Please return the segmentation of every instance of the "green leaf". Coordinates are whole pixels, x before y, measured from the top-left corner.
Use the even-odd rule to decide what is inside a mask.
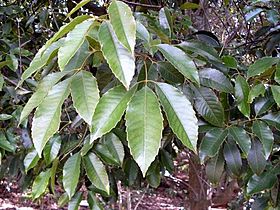
[[[194,63],[190,57],[188,57],[186,53],[180,49],[174,46],[166,44],[159,44],[157,46],[160,51],[169,62],[180,72],[187,78],[196,83],[199,84],[199,80],[198,73],[197,69]]]
[[[138,38],[146,42],[147,43],[149,43],[151,39],[150,35],[147,29],[146,28],[141,22],[137,21],[136,22],[136,34],[137,38]]]
[[[264,96],[265,92],[265,86],[262,84],[258,84],[252,88],[249,93],[248,99],[248,103],[252,103],[255,98],[261,95]]]
[[[233,92],[233,87],[229,79],[221,72],[215,69],[210,68],[206,68],[199,71],[200,84],[204,86],[212,88],[222,92],[231,93]]]
[[[82,200],[82,192],[77,192],[72,198],[69,202],[68,206],[68,210],[78,210],[80,205],[80,203]]]
[[[235,140],[237,144],[238,144],[240,148],[245,154],[247,156],[249,151],[251,147],[251,141],[250,137],[244,129],[240,127],[232,126],[228,128],[228,132],[230,136],[231,136],[233,140]]]
[[[234,69],[237,69],[237,64],[238,64],[235,58],[231,56],[227,55],[228,56],[224,56],[223,55],[222,60],[224,63],[226,67]]]
[[[275,85],[271,85],[271,89],[273,96],[274,99],[278,106],[279,108],[280,106],[280,86]]]
[[[252,130],[253,132],[259,139],[263,145],[263,146],[265,157],[267,160],[272,150],[273,145],[274,141],[274,137],[272,132],[270,128],[264,122],[257,120],[259,121],[255,121],[253,124]]]
[[[169,10],[167,9],[169,8],[164,7],[160,9],[159,14],[159,23],[161,27],[168,30],[169,32],[169,37],[171,37],[173,29],[173,23],[171,15]]]
[[[248,154],[248,158],[247,159],[250,167],[255,174],[260,175],[263,171],[265,169],[267,162],[266,164],[266,159],[263,151],[263,147],[261,143],[257,140],[253,140],[252,142],[252,146]]]
[[[164,79],[164,80],[169,82],[170,83],[174,84],[183,83],[184,81],[184,76],[172,65],[168,62],[157,62],[157,68],[159,72]]]
[[[0,121],[3,121],[8,120],[13,118],[13,116],[8,114],[0,114]]]
[[[37,53],[27,69],[24,71],[21,77],[21,79],[18,85],[19,86],[28,78],[34,73],[40,70],[56,55],[59,48],[63,45],[64,41],[64,39],[62,39],[55,42],[53,43],[47,48],[42,53],[43,49],[42,47]]]
[[[2,91],[4,84],[5,83],[3,75],[0,73],[0,93]]]
[[[263,11],[263,9],[261,8],[255,8],[257,9],[253,9],[248,12],[245,16],[245,19],[248,23],[250,21]]]
[[[247,193],[250,195],[260,192],[264,190],[271,189],[277,181],[278,180],[276,175],[267,171],[269,172],[262,173],[260,176],[254,175],[250,178],[248,183],[247,186]]]
[[[74,13],[80,9],[82,7],[91,1],[92,0],[83,0],[77,4],[67,15],[66,18],[68,18]]]
[[[90,209],[93,210],[103,210],[103,208],[98,200],[92,191],[90,191],[89,190],[87,199]]]
[[[83,158],[84,166],[88,177],[92,184],[97,188],[105,192],[109,195],[110,191],[108,176],[104,165],[103,164],[97,157],[94,153],[90,152]]]
[[[50,139],[49,144],[46,145],[44,150],[43,152],[45,160],[47,165],[51,163],[57,156],[59,152],[61,145],[61,137],[59,135],[55,135]]]
[[[72,31],[68,33],[65,39],[63,46],[59,48],[58,53],[58,64],[61,71],[63,71],[67,65],[85,41],[88,31],[92,28],[94,21],[94,19],[89,19],[75,26],[75,27]]]
[[[248,77],[252,77],[260,74],[263,73],[274,65],[278,63],[280,60],[279,58],[275,57],[263,57],[255,62],[255,63],[250,66],[249,66],[247,74]]]
[[[10,141],[7,140],[5,135],[1,130],[0,132],[0,148],[1,148],[9,152],[15,152],[16,148],[15,145],[11,144]]]
[[[151,187],[156,188],[160,185],[161,177],[160,171],[161,167],[160,169],[160,164],[158,160],[155,160],[150,166],[147,172],[146,177],[146,178],[148,182]]]
[[[207,161],[206,166],[206,175],[210,182],[216,184],[218,184],[219,183],[224,170],[224,161],[222,153],[218,153],[216,156]]]
[[[279,61],[276,67],[275,76],[274,78],[277,83],[280,84],[280,63]]]
[[[129,89],[129,86],[134,74],[135,69],[135,65],[134,58],[130,51],[120,43],[111,25],[108,21],[104,21],[101,25],[99,30],[99,34],[98,34],[101,47],[104,56],[109,65],[110,68],[114,74],[122,83],[126,88],[127,89]]]
[[[280,130],[280,112],[276,113],[269,113],[260,118],[260,119],[264,121],[270,125],[273,126],[279,130]]]
[[[226,162],[226,164],[229,169],[233,174],[238,176],[240,173],[240,172],[242,165],[242,161],[240,152],[238,148],[235,144],[228,142],[226,144],[225,142],[223,153],[224,153],[224,157]]]
[[[125,111],[126,108],[128,103],[133,95],[136,89],[136,87],[135,87],[128,91],[127,92],[123,86],[117,86],[113,88],[112,88],[101,97],[98,103],[93,116],[91,131],[91,139],[90,141],[91,143],[96,139],[107,133],[116,126],[116,125],[120,120]]]
[[[114,133],[110,133],[108,134],[107,134],[102,137],[100,142],[96,145],[95,150],[96,152],[100,157],[102,159],[106,162],[110,164],[110,163],[118,166],[122,166],[123,161],[124,157],[124,148],[119,138]]]
[[[255,101],[254,108],[256,116],[262,115],[264,113],[271,109],[271,108],[275,103],[275,102],[272,95],[266,92],[265,96],[263,97],[258,97]]]
[[[7,66],[13,71],[16,72],[17,68],[18,70],[18,65],[19,65],[17,57],[13,54],[8,54],[6,59],[8,62]]]
[[[99,99],[99,91],[97,85],[96,79],[94,78],[90,72],[85,71],[81,71],[75,75],[72,80],[71,85],[71,93],[73,101],[73,104],[76,110],[83,119],[84,119],[90,126],[92,122],[92,119],[97,103]]]
[[[237,100],[238,106],[238,108],[243,115],[249,118],[250,114],[250,105],[248,102],[248,98],[250,89],[248,84],[244,77],[238,75],[236,79],[235,86],[235,96]]]
[[[41,153],[44,147],[48,141],[57,131],[59,129],[61,112],[61,107],[64,101],[68,96],[70,92],[70,85],[71,79],[68,79],[61,82],[56,85],[51,89],[46,97],[42,102],[37,108],[33,119],[32,126],[31,131],[32,129],[32,136],[35,149],[38,153],[39,157],[41,157]]]
[[[135,94],[129,103],[126,113],[126,126],[128,146],[133,157],[139,166],[144,176],[145,176],[149,166],[154,160],[159,151],[162,134],[163,124],[163,118],[161,113],[160,106],[155,94],[153,93],[151,89],[146,86],[139,91]]]
[[[41,103],[47,95],[50,90],[62,77],[66,75],[66,72],[58,72],[56,73],[52,73],[43,78],[44,79],[40,82],[36,91],[30,98],[24,107],[21,113],[19,123],[20,124],[25,120],[32,111],[35,108],[41,104]]]
[[[186,2],[179,7],[183,10],[198,9],[200,7],[199,4],[194,3],[190,2]]]
[[[25,172],[27,173],[28,171],[36,166],[40,158],[39,157],[36,150],[34,149],[31,151],[25,156],[24,161]]]
[[[133,185],[135,182],[138,176],[139,172],[140,172],[139,167],[135,161],[131,158],[129,157],[124,160],[123,168],[127,178],[128,186],[133,186]]]
[[[129,6],[122,2],[113,0],[108,9],[108,12],[112,26],[118,39],[129,51],[133,53],[134,51],[136,36],[136,23],[131,10]]]
[[[195,97],[195,104],[194,104],[197,111],[206,121],[214,125],[219,127],[223,127],[224,123],[224,111],[223,107],[218,98],[212,90],[208,88],[202,87],[200,88],[196,88],[194,89]]]
[[[202,140],[200,147],[200,149],[199,156],[203,163],[207,156],[212,157],[214,157],[219,151],[222,144],[227,136],[227,130],[226,130],[219,128],[214,128],[206,133]]]
[[[33,199],[35,199],[39,197],[44,193],[48,185],[49,180],[51,175],[50,170],[49,168],[47,171],[42,171],[35,179],[32,186],[32,195]]]
[[[65,163],[63,169],[63,186],[70,199],[72,198],[72,197],[75,193],[78,182],[79,182],[80,172],[81,157],[80,153],[77,153],[68,158],[68,159]]]
[[[165,83],[157,83],[156,87],[156,91],[165,112],[170,126],[172,130],[182,142],[186,146],[190,149],[196,152],[196,149],[198,137],[198,126],[197,119],[195,113],[191,104],[184,94],[177,89],[172,86]]]

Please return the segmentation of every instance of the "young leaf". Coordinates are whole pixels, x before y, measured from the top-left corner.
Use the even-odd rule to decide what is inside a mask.
[[[228,132],[230,136],[231,136],[233,140],[235,140],[241,149],[245,154],[247,156],[249,151],[251,147],[251,140],[249,136],[246,131],[242,128],[240,127],[232,126],[228,128]]]
[[[83,158],[84,166],[88,177],[92,184],[97,188],[105,192],[109,195],[110,191],[109,186],[109,182],[107,173],[104,165],[103,164],[97,157],[94,153],[90,152]]]
[[[186,146],[190,149],[196,152],[197,141],[198,137],[198,126],[197,119],[195,113],[191,104],[184,94],[177,89],[172,86],[165,83],[157,83],[156,87],[156,91],[165,112],[170,126],[172,130],[182,142]]]
[[[35,107],[36,108],[42,102],[47,95],[49,91],[61,78],[67,74],[66,72],[58,72],[56,73],[52,73],[46,76],[39,84],[36,92],[33,94],[24,107],[21,113],[19,123],[20,124],[25,120]]]
[[[252,146],[248,154],[248,162],[252,170],[255,174],[260,175],[263,171],[265,168],[267,163],[266,162],[265,156],[263,151],[263,147],[261,143],[257,140],[253,140],[252,142]]]
[[[145,86],[139,91],[135,94],[129,103],[126,113],[126,125],[128,145],[131,153],[133,157],[139,166],[144,176],[145,176],[149,166],[154,160],[159,151],[162,134],[163,124],[163,118],[161,112],[159,103],[155,95],[149,87]]]
[[[226,130],[219,128],[214,128],[206,133],[202,140],[200,147],[200,149],[199,156],[202,161],[203,162],[207,156],[212,157],[213,157],[219,152],[220,148],[220,147],[224,141],[227,135],[227,130]]]
[[[220,182],[220,179],[223,173],[224,169],[224,161],[222,153],[218,153],[216,156],[207,161],[206,166],[206,175],[207,177],[212,183],[217,184]]]
[[[271,89],[272,91],[273,97],[279,108],[280,106],[280,86],[275,85],[271,85]]]
[[[238,108],[243,115],[249,118],[250,114],[250,105],[248,102],[249,90],[250,92],[249,86],[247,82],[243,76],[238,75],[236,79],[235,88],[235,96],[237,100],[238,106]]]
[[[27,173],[30,169],[36,166],[39,160],[39,157],[36,150],[34,149],[31,151],[25,156],[24,161],[25,172]]]
[[[107,133],[116,126],[117,123],[119,122],[127,107],[127,105],[134,93],[136,89],[136,87],[135,87],[128,91],[126,91],[124,87],[120,85],[113,88],[104,94],[100,99],[96,107],[93,117],[91,131],[90,143],[91,143],[96,139]]]
[[[248,183],[247,186],[247,193],[250,195],[260,192],[264,190],[271,189],[277,181],[278,180],[276,175],[268,171],[269,172],[262,173],[260,176],[254,175],[250,178]]]
[[[68,195],[69,199],[73,198],[72,197],[75,193],[78,182],[79,182],[80,172],[81,157],[80,153],[77,153],[68,158],[68,159],[65,163],[63,169],[63,186],[65,190]]]
[[[232,173],[238,176],[240,174],[240,170],[242,166],[242,161],[240,152],[236,144],[230,143],[232,142],[229,142],[225,143],[223,152],[224,154],[224,156],[227,166]]]
[[[186,53],[180,49],[174,46],[166,44],[159,44],[157,46],[160,51],[169,62],[180,72],[187,78],[196,83],[199,84],[199,80],[198,73],[197,69],[194,63],[190,57],[188,57]]]
[[[52,137],[54,133],[56,133],[59,128],[61,112],[61,107],[65,99],[68,97],[69,93],[71,79],[68,79],[61,82],[56,85],[51,89],[46,97],[42,102],[37,108],[34,116],[31,131],[32,129],[32,136],[35,149],[38,153],[39,157],[41,157],[41,153],[48,140]]]
[[[75,75],[72,80],[71,85],[71,93],[73,101],[73,104],[76,110],[83,119],[90,125],[91,125],[92,119],[97,103],[99,99],[99,91],[97,85],[96,79],[94,78],[90,72],[85,71],[81,71]]]
[[[253,124],[252,129],[253,133],[258,137],[261,142],[263,146],[265,157],[267,160],[272,150],[273,145],[274,141],[273,133],[272,132],[270,128],[264,122],[260,121],[255,121]]]
[[[68,206],[68,210],[78,210],[80,205],[80,203],[82,200],[82,192],[77,192],[72,198],[69,202]]]
[[[89,19],[75,26],[75,28],[70,32],[67,35],[63,46],[59,48],[58,53],[58,64],[61,71],[63,71],[71,59],[79,49],[84,42],[86,38],[86,35],[90,29],[93,25],[94,21],[94,19]]]
[[[231,83],[227,77],[221,72],[215,69],[210,68],[206,68],[199,71],[199,76],[201,85],[203,85],[217,90],[222,92],[231,93],[233,92],[233,87]]]
[[[126,88],[127,89],[129,89],[129,86],[134,74],[135,69],[135,65],[134,58],[130,51],[120,43],[111,25],[108,21],[104,21],[101,25],[99,29],[99,34],[98,34],[101,47],[104,56],[109,65],[110,68],[114,74],[122,83]]]
[[[260,74],[264,72],[268,69],[273,65],[278,63],[280,60],[279,58],[275,57],[264,57],[260,59],[259,59],[253,64],[248,68],[248,72],[247,75],[248,77],[252,77]]]
[[[51,172],[50,174],[50,169],[46,170],[48,171],[42,171],[35,179],[32,186],[32,195],[33,199],[35,199],[39,197],[44,193],[48,184],[50,178]]]
[[[221,127],[224,125],[224,111],[223,107],[215,93],[209,88],[202,87],[200,88],[196,88],[194,89],[195,97],[195,104],[194,104],[197,111],[205,120],[212,124],[216,126]]]
[[[113,0],[108,9],[108,13],[110,18],[110,21],[118,39],[129,51],[133,53],[134,51],[136,36],[136,23],[133,16],[132,12],[129,6],[124,3],[120,1]]]

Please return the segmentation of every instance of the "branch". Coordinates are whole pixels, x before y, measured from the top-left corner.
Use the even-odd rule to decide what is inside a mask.
[[[156,10],[160,10],[162,7],[159,5],[144,4],[142,3],[132,2],[125,0],[121,0],[125,3],[133,6],[138,6],[145,7]]]

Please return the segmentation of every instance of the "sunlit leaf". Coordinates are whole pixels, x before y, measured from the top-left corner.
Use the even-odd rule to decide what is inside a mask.
[[[44,193],[47,187],[50,177],[50,169],[46,170],[48,171],[42,171],[35,179],[32,186],[32,195],[33,199],[35,199],[39,197]]]

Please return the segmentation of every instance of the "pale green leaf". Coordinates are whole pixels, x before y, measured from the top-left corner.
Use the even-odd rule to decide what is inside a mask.
[[[250,137],[244,129],[240,127],[232,126],[228,128],[229,135],[231,136],[233,140],[235,140],[241,149],[245,154],[247,156],[249,151],[251,147],[251,141]]]
[[[248,72],[247,75],[248,77],[252,77],[260,74],[263,73],[270,68],[271,68],[272,65],[277,64],[280,60],[279,58],[275,57],[264,57],[260,59],[259,59],[253,64],[248,68]]]
[[[94,153],[90,152],[83,158],[84,166],[88,177],[91,182],[96,188],[105,192],[109,195],[110,191],[109,181],[107,173],[104,165],[103,164]]]
[[[79,182],[80,172],[81,157],[80,153],[77,153],[72,156],[68,158],[68,159],[65,163],[63,169],[63,186],[70,199],[72,198],[72,197],[75,193],[78,182]]]
[[[187,78],[196,83],[199,84],[199,78],[197,69],[194,63],[190,57],[188,57],[186,53],[180,49],[174,46],[166,44],[159,44],[157,46],[160,51],[169,62],[180,72]]]
[[[51,173],[50,174],[50,169],[46,170],[48,171],[42,171],[35,179],[32,186],[32,195],[33,199],[35,199],[39,197],[45,192],[46,188],[47,188]]]
[[[165,83],[157,83],[156,90],[159,98],[167,117],[170,126],[172,130],[182,142],[186,146],[190,149],[196,152],[196,148],[198,137],[198,125],[196,116],[192,106],[186,96],[177,89],[172,86]]]
[[[139,166],[144,176],[145,176],[148,169],[150,165],[154,160],[159,151],[162,134],[163,124],[163,118],[161,112],[159,103],[155,95],[149,87],[145,86],[139,91],[135,94],[129,103],[126,113],[126,125],[128,145],[131,153],[134,159]]]
[[[122,83],[126,88],[127,89],[129,89],[129,86],[134,74],[135,69],[135,65],[134,58],[130,51],[120,43],[110,23],[106,21],[104,21],[100,27],[99,32],[99,39],[101,46],[102,51],[105,58],[108,63],[110,68],[114,74]]]
[[[259,121],[254,121],[252,128],[253,133],[258,137],[261,142],[263,146],[265,157],[267,160],[272,150],[273,145],[274,141],[274,137],[272,132],[268,125],[267,124],[263,122],[258,120]]]
[[[0,121],[3,121],[8,120],[13,118],[13,116],[8,114],[0,114]]]
[[[144,25],[138,21],[136,21],[136,34],[138,38],[146,42],[147,43],[149,43],[151,39],[150,35],[148,31]]]
[[[186,2],[179,7],[183,10],[198,9],[200,7],[199,4],[194,3],[190,2]]]
[[[277,83],[280,84],[280,62],[279,62],[276,67],[275,76],[274,78]]]
[[[58,155],[61,146],[62,140],[61,142],[61,137],[59,135],[55,135],[50,139],[49,144],[46,145],[43,152],[46,163],[46,164],[50,164]]]
[[[4,84],[5,83],[3,75],[0,73],[0,91],[2,91]]]
[[[96,139],[107,133],[116,126],[116,125],[120,120],[125,111],[127,105],[130,100],[136,89],[136,87],[135,87],[128,91],[127,92],[123,86],[118,86],[113,88],[104,94],[100,99],[96,107],[93,117],[91,131],[91,139],[90,141],[91,143]]]
[[[160,9],[159,14],[159,22],[161,27],[168,30],[169,32],[169,37],[171,37],[173,29],[173,23],[171,15],[169,10],[167,9],[169,8],[164,7]]]
[[[36,108],[42,102],[47,95],[49,91],[62,77],[66,75],[66,72],[59,72],[57,73],[52,73],[43,78],[40,82],[36,91],[30,98],[24,107],[21,113],[19,123],[20,124],[25,120],[35,107]]]
[[[278,106],[279,108],[280,106],[280,86],[276,85],[271,85],[271,89],[273,96],[274,99]]]
[[[25,171],[28,172],[28,171],[36,166],[39,160],[39,157],[36,150],[34,149],[28,153],[25,157],[23,163],[24,163]]]
[[[34,146],[40,158],[43,149],[45,145],[48,141],[57,131],[59,129],[61,112],[61,108],[64,101],[68,96],[70,92],[70,85],[71,79],[67,79],[57,84],[50,90],[48,94],[42,102],[37,108],[33,119],[32,126],[31,131],[32,129],[32,135]]]
[[[108,9],[108,12],[112,26],[118,39],[129,51],[133,53],[134,51],[135,44],[136,38],[136,23],[131,10],[129,6],[122,2],[113,0]]]
[[[71,84],[71,93],[74,107],[79,114],[85,121],[87,123],[91,126],[92,119],[97,103],[99,99],[99,91],[97,85],[96,79],[94,78],[90,72],[84,71],[80,71],[80,72],[73,76],[73,78]]]
[[[91,1],[92,0],[83,0],[77,4],[67,15],[66,18],[68,18],[74,13],[80,9],[82,7]]]
[[[86,35],[93,25],[94,21],[94,19],[89,19],[75,26],[75,27],[72,31],[68,33],[65,39],[63,46],[59,48],[58,53],[58,64],[61,71],[63,71],[64,70],[66,66],[74,56],[84,42],[86,38]]]
[[[201,143],[200,146],[199,156],[202,162],[204,162],[204,161],[207,156],[210,157],[214,157],[219,152],[220,148],[224,141],[227,135],[227,130],[225,130],[221,128],[215,128],[207,132],[203,138]]]
[[[82,200],[82,192],[77,192],[72,198],[69,202],[68,206],[68,210],[79,210],[80,203]]]

